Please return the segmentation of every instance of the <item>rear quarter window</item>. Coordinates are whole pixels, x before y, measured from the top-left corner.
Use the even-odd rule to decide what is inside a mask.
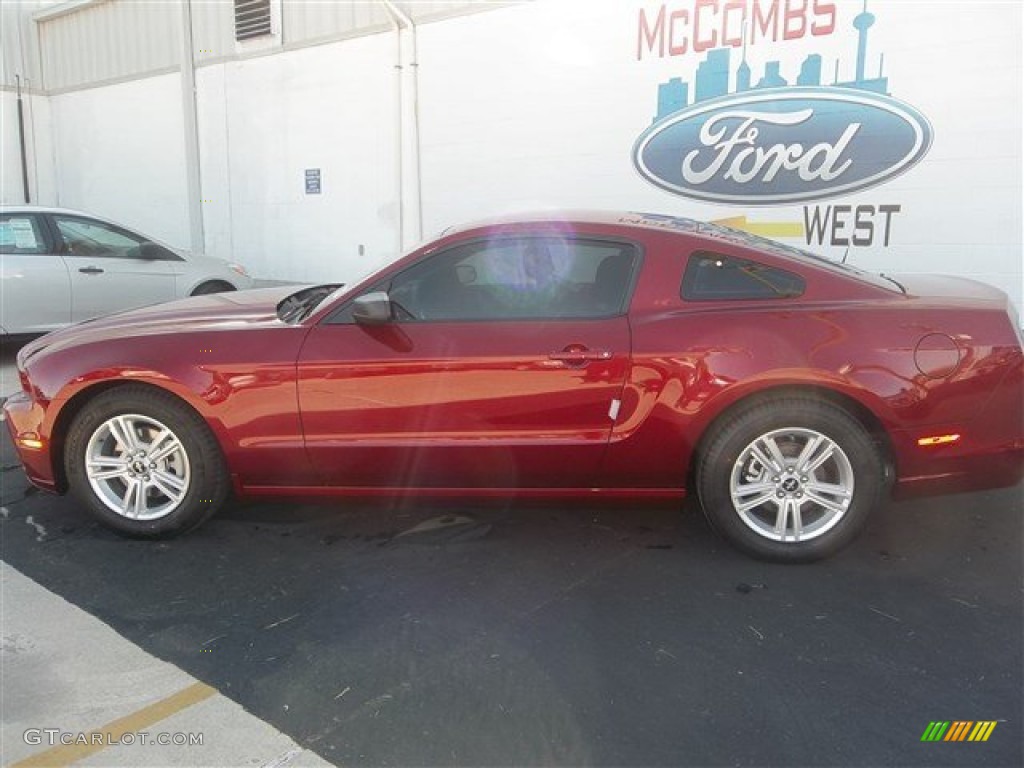
[[[691,254],[684,273],[681,290],[682,299],[689,301],[753,300],[788,298],[802,295],[805,289],[805,282],[803,278],[792,272],[750,260],[702,251]]]

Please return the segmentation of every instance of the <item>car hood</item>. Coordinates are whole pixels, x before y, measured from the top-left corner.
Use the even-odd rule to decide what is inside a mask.
[[[120,338],[177,333],[207,332],[284,326],[275,309],[282,299],[308,286],[291,285],[204,295],[121,312],[86,321],[48,334],[24,346],[17,357],[22,365],[42,350],[54,351],[68,347]]]

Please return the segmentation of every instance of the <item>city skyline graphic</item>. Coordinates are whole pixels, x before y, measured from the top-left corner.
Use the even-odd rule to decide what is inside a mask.
[[[779,59],[766,61],[763,74],[756,84],[752,84],[752,70],[747,62],[746,38],[744,34],[743,56],[735,72],[735,88],[729,91],[731,47],[711,49],[698,65],[695,74],[693,100],[690,102],[690,83],[679,77],[673,77],[658,86],[657,113],[652,122],[656,122],[674,113],[700,102],[732,94],[789,86],[790,82],[783,76]],[[854,79],[840,82],[840,60],[836,59],[833,80],[827,86],[853,89],[888,95],[888,78],[883,74],[884,54],[879,54],[878,77],[866,77],[868,31],[877,19],[867,9],[867,0],[864,0],[863,10],[853,19],[853,27],[857,30],[858,40]],[[822,56],[816,52],[805,57],[793,85],[800,86],[822,86]]]

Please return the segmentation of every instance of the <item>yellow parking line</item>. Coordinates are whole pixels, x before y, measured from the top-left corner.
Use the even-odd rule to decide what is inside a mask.
[[[182,690],[86,734],[84,740],[86,744],[58,745],[13,764],[9,768],[33,768],[45,766],[64,766],[72,764],[117,743],[124,734],[140,731],[184,709],[200,702],[216,694],[216,689],[201,682],[197,682]]]

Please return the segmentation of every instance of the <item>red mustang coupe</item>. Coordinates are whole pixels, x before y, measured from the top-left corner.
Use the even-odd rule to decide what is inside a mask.
[[[898,282],[720,226],[649,214],[588,214],[491,221],[449,233],[353,285],[267,289],[194,298],[102,318],[48,335],[26,346],[17,357],[23,390],[5,403],[7,423],[30,480],[45,490],[75,493],[101,521],[128,535],[151,537],[182,533],[210,517],[229,495],[350,496],[399,493],[415,495],[680,497],[694,490],[714,527],[747,553],[774,560],[805,561],[828,555],[848,543],[891,493],[943,492],[1013,485],[1024,475],[1024,363],[1016,319],[1003,292],[962,278],[919,277]]]

